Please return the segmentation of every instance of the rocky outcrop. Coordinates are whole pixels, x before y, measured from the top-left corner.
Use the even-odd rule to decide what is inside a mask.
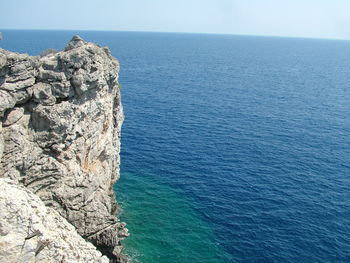
[[[64,262],[68,263],[77,262],[92,262],[105,263],[109,262],[108,258],[100,253],[91,243],[87,242],[75,231],[74,227],[59,215],[54,209],[46,207],[39,197],[26,189],[15,184],[12,180],[0,178],[0,209],[1,213],[0,232],[0,262],[15,262],[19,263],[42,262]]]
[[[48,54],[42,57],[35,57],[10,52],[0,49],[0,177],[9,178],[15,182],[24,186],[39,197],[49,207],[56,211],[71,224],[84,239],[89,241],[114,262],[124,262],[125,259],[121,253],[120,240],[128,235],[125,224],[118,221],[115,215],[118,209],[112,186],[119,177],[120,130],[123,119],[123,112],[120,100],[120,88],[118,82],[119,63],[111,55],[108,48],[102,48],[75,36],[62,52]]]

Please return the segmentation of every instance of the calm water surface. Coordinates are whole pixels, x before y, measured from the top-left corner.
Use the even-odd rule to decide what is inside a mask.
[[[4,31],[4,40],[0,41],[0,46],[9,50],[38,54],[46,48],[62,49],[73,34],[78,33],[87,40],[108,46],[121,63],[120,79],[126,118],[122,136],[122,178],[116,186],[119,200],[123,209],[121,216],[128,224],[131,235],[124,243],[129,254],[139,262],[209,262],[350,262],[350,41],[212,35],[114,32],[32,31]]]

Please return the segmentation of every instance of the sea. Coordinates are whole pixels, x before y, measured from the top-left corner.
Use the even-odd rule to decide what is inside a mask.
[[[122,132],[121,149],[121,178],[115,186],[118,201],[121,205],[120,218],[128,224],[130,237],[123,241],[125,251],[135,262],[152,263],[223,263],[350,262],[350,41],[229,35],[137,32],[54,31],[0,30],[4,33],[0,48],[36,55],[49,48],[62,50],[73,35],[78,34],[86,40],[108,47],[121,64],[120,79],[125,116]]]

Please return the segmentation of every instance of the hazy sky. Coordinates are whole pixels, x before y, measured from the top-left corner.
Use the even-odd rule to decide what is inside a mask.
[[[179,32],[220,33],[231,34],[270,35],[307,37],[338,38],[350,39],[350,0],[170,0],[62,0],[0,0],[0,28],[7,29],[69,29],[102,30],[155,31]]]

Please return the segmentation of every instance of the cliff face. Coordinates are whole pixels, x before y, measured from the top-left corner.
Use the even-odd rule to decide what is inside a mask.
[[[123,113],[118,82],[119,63],[112,57],[108,49],[99,47],[91,43],[87,43],[78,37],[73,37],[64,51],[40,57],[36,57],[0,50],[0,177],[8,178],[21,185],[39,197],[49,207],[56,211],[71,224],[83,238],[91,242],[104,254],[115,262],[124,261],[121,251],[120,240],[128,235],[125,224],[118,221],[115,216],[117,206],[112,186],[119,177],[120,128],[123,121]],[[0,224],[0,240],[5,237],[2,233]],[[0,210],[0,222],[4,213]]]
[[[0,254],[0,262],[6,262],[27,263],[31,262],[35,263],[60,262],[72,263],[73,262],[84,262],[109,263],[108,257],[102,255],[91,243],[87,242],[75,231],[74,227],[63,218],[53,209],[45,206],[38,196],[9,179],[0,178],[0,207],[1,211]]]

